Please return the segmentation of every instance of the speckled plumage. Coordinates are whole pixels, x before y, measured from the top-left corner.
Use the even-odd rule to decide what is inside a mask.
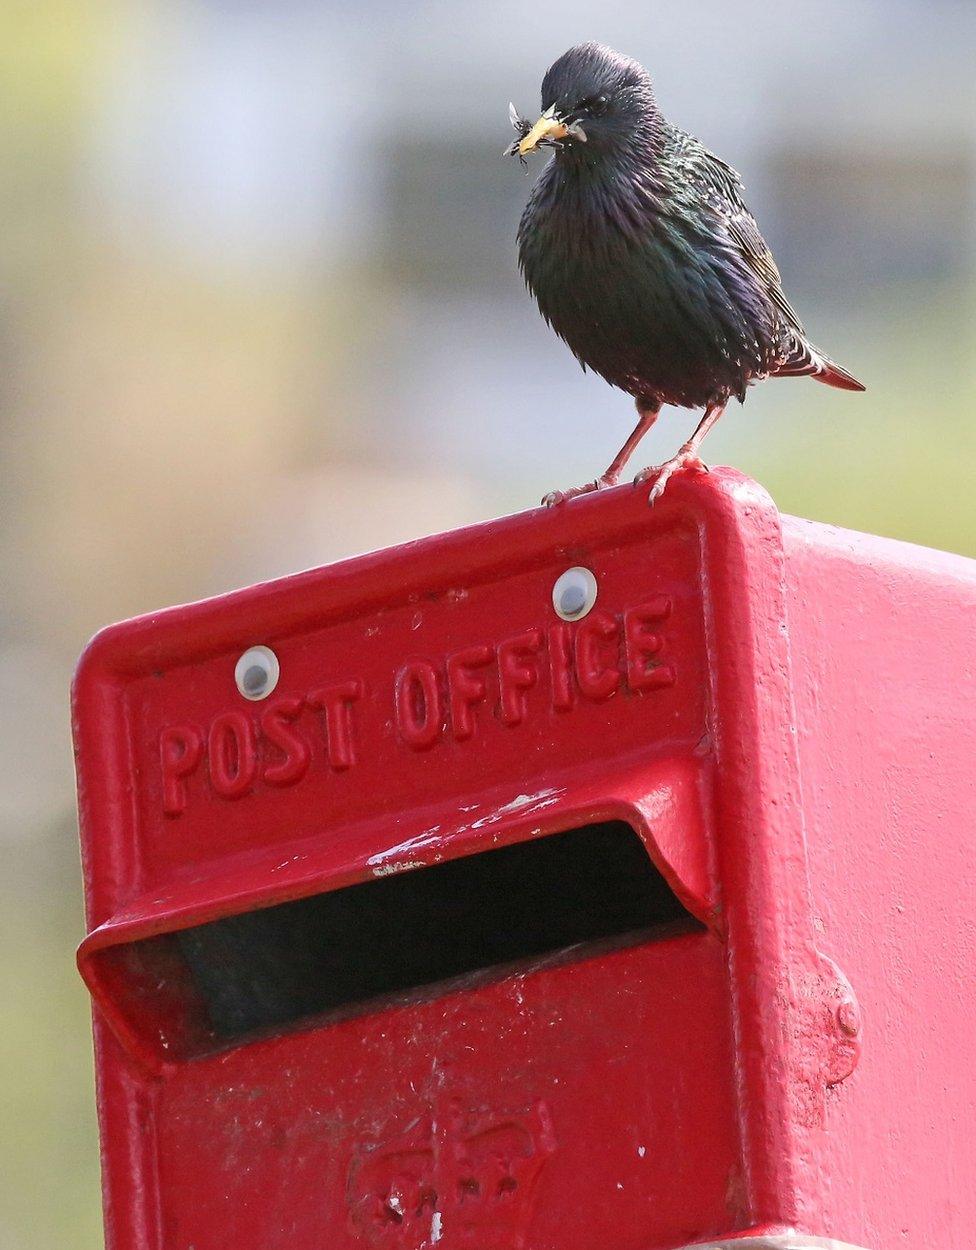
[[[519,265],[543,315],[583,364],[638,399],[638,406],[722,407],[730,397],[743,398],[749,383],[768,376],[807,375],[848,390],[864,387],[810,344],[783,291],[778,269],[744,200],[742,185],[735,170],[665,119],[656,106],[648,73],[636,62],[594,43],[567,51],[547,72],[542,87],[542,107],[581,129],[586,140],[566,134],[534,187],[518,228]]]

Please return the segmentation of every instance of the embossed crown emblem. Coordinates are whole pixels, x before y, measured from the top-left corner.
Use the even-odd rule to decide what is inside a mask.
[[[374,1245],[409,1250],[438,1247],[442,1250],[468,1247],[472,1250],[520,1250],[531,1214],[531,1200],[537,1177],[555,1145],[548,1108],[542,1103],[512,1114],[487,1111],[464,1112],[458,1103],[451,1103],[442,1114],[429,1110],[391,1139],[359,1145],[350,1164],[347,1191],[352,1228]]]

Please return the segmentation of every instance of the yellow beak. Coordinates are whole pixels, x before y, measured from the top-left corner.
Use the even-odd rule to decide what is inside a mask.
[[[536,148],[544,138],[561,139],[567,135],[568,129],[564,123],[552,115],[543,115],[534,125],[530,131],[522,138],[518,145],[519,154],[524,155]]]

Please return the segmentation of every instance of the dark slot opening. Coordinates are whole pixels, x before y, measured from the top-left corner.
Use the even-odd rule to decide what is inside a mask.
[[[584,943],[621,936],[690,917],[654,867],[636,833],[625,823],[608,821],[201,925],[177,934],[178,943],[216,1034],[230,1040],[258,1030],[288,1024],[309,1016]]]

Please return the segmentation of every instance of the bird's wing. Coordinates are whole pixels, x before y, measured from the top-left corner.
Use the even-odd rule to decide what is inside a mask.
[[[707,205],[730,246],[736,250],[757,280],[779,314],[784,337],[783,356],[772,371],[777,376],[811,376],[829,385],[848,390],[864,390],[864,385],[810,343],[797,314],[783,292],[781,277],[773,256],[744,200],[744,188],[736,170],[707,149],[693,136],[673,130],[669,158],[680,171],[688,194],[698,203]]]
[[[681,165],[697,197],[711,208],[730,243],[740,254],[755,275],[783,318],[784,326],[801,341],[805,341],[805,333],[797,313],[783,293],[781,275],[771,252],[760,232],[757,222],[744,201],[744,189],[739,175],[733,167],[711,152],[692,136],[680,133],[675,137],[680,149]]]

